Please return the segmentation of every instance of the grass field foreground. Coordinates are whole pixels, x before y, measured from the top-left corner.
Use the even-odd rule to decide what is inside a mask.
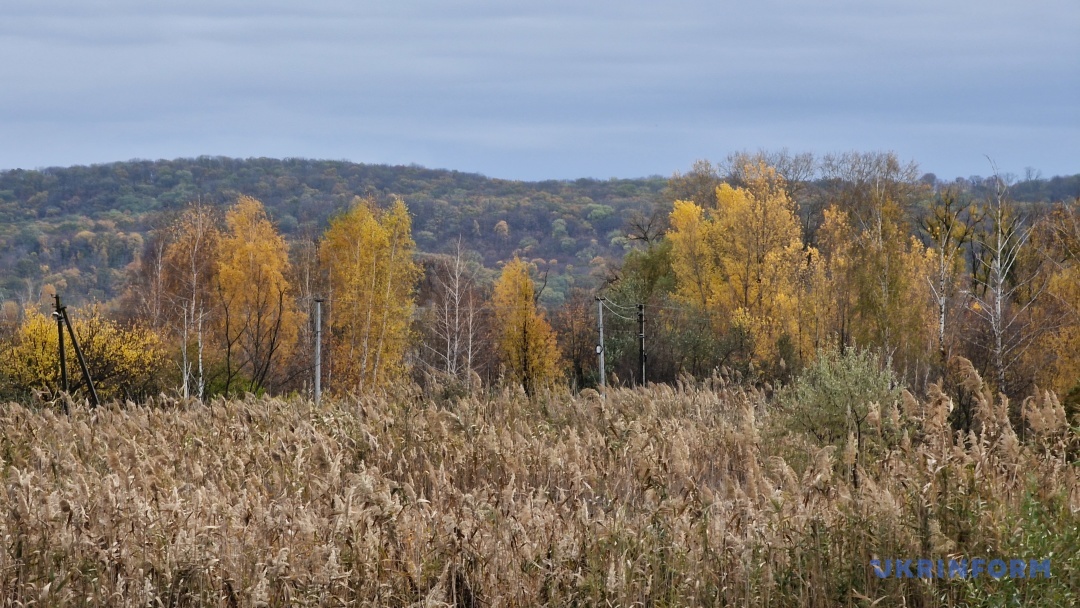
[[[434,400],[411,388],[389,395],[311,402],[255,398],[199,404],[168,400],[60,414],[54,406],[0,405],[0,513],[0,601],[5,605],[173,606],[361,605],[380,606],[720,606],[855,606],[886,605],[937,606],[1076,605],[1080,594],[1080,484],[1077,431],[1066,426],[1055,398],[1046,394],[1023,403],[1025,431],[1019,438],[1006,419],[1006,406],[987,397],[977,407],[979,433],[953,437],[944,421],[951,400],[937,392],[922,403],[909,396],[874,409],[860,452],[820,446],[786,424],[786,412],[761,393],[716,379],[665,386],[527,398],[515,389],[452,400]],[[878,579],[869,560],[951,556],[1052,559],[1052,579]]]

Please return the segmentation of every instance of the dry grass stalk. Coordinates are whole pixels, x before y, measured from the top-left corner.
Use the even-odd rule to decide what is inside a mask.
[[[888,424],[877,431],[888,446],[882,458],[861,464],[859,489],[834,472],[845,457],[830,447],[813,452],[803,468],[792,455],[809,449],[801,436],[769,434],[772,421],[763,395],[724,381],[675,385],[608,391],[607,397],[548,394],[530,401],[517,391],[465,398],[444,409],[426,401],[415,391],[326,402],[319,409],[306,402],[251,398],[200,405],[161,398],[148,405],[75,410],[71,417],[11,404],[0,407],[2,473],[0,587],[4,604],[201,605],[529,606],[534,605],[860,605],[859,596],[942,606],[971,597],[962,586],[876,579],[869,571],[869,559],[1007,548],[1010,528],[1030,497],[1031,478],[1048,491],[1042,503],[1078,510],[1078,473],[1057,447],[1076,446],[1076,433],[1062,428],[1055,398],[1041,397],[1023,405],[1032,433],[1056,442],[1008,445],[1003,428],[968,443],[951,441],[943,418],[948,396],[934,393],[926,404],[906,394],[902,409],[886,405]],[[983,425],[1000,424],[1000,405],[990,404]]]

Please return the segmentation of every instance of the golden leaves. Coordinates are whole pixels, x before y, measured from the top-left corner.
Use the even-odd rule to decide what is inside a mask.
[[[246,373],[250,390],[258,390],[271,380],[274,365],[288,357],[296,343],[299,317],[291,287],[286,277],[289,271],[288,245],[270,221],[261,202],[248,196],[240,196],[236,204],[226,214],[227,231],[222,237],[216,261],[219,304],[221,308],[216,326],[226,353],[228,370],[232,371],[234,354],[238,355],[235,365]],[[231,376],[226,382],[227,393]]]
[[[501,276],[495,285],[493,299],[497,322],[497,337],[500,354],[514,381],[521,383],[526,393],[532,396],[539,387],[550,385],[560,374],[560,359],[554,333],[544,315],[537,309],[535,288],[526,263],[516,257],[503,268]]]
[[[104,400],[121,398],[142,392],[143,388],[153,385],[164,358],[162,341],[154,331],[141,327],[124,327],[102,316],[100,309],[92,308],[71,314],[73,329],[78,337],[99,396]],[[54,392],[60,389],[58,334],[56,321],[34,308],[28,308],[10,344],[5,350],[0,364],[5,381],[14,390],[28,392],[34,390]],[[80,390],[85,383],[77,367],[74,347],[65,332],[65,353],[72,390]]]
[[[721,332],[735,327],[749,331],[753,338],[755,356],[762,360],[772,359],[777,353],[777,344],[784,335],[797,334],[799,297],[796,276],[804,257],[799,224],[793,203],[786,193],[784,181],[771,167],[759,163],[743,166],[745,188],[722,184],[716,188],[716,207],[707,211],[693,202],[676,201],[671,216],[672,265],[677,277],[678,292],[684,300],[700,308],[718,313],[717,318],[725,319]]]
[[[414,307],[414,292],[422,271],[413,258],[415,245],[411,236],[411,218],[404,203],[399,199],[386,211],[378,210],[371,201],[357,198],[349,211],[333,220],[323,236],[321,247],[322,261],[329,270],[332,311],[330,318],[332,337],[331,368],[343,387],[360,390],[385,386],[400,377],[406,370],[405,356],[410,337],[409,329]]]

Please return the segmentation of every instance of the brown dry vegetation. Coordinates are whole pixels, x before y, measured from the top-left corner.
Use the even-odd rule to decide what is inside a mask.
[[[1067,427],[1061,407],[1049,393],[1025,402],[1022,438],[1007,424],[1007,407],[972,379],[971,390],[978,398],[978,435],[951,438],[945,419],[950,399],[937,390],[922,404],[906,394],[900,403],[870,409],[872,458],[861,458],[858,486],[850,482],[850,457],[785,430],[784,415],[759,392],[713,380],[578,396],[555,394],[529,399],[514,389],[444,404],[409,389],[391,395],[312,403],[258,398],[197,404],[165,400],[61,415],[49,406],[0,405],[0,457],[5,490],[0,496],[0,590],[3,605],[218,606],[296,605],[465,606],[579,605],[588,606],[826,606],[895,605],[1073,605],[1079,592],[1077,431]],[[1053,559],[1052,580],[880,580],[871,573],[870,558],[955,556]]]

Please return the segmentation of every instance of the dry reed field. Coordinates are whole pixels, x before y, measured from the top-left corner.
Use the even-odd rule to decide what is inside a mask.
[[[414,388],[387,395],[323,401],[260,399],[187,403],[165,399],[61,414],[55,405],[0,405],[0,457],[5,491],[0,495],[0,594],[4,605],[173,606],[726,606],[950,606],[1075,605],[1080,594],[1078,441],[1054,396],[1047,394],[1023,402],[1024,432],[1018,437],[1006,419],[1006,403],[978,390],[977,433],[953,437],[944,421],[951,400],[936,390],[922,403],[909,396],[871,409],[862,453],[816,445],[783,424],[783,414],[761,392],[717,379],[577,396],[553,394],[531,399],[509,388],[482,396],[432,400]],[[878,579],[870,559],[952,556],[1052,559],[1052,579]]]

